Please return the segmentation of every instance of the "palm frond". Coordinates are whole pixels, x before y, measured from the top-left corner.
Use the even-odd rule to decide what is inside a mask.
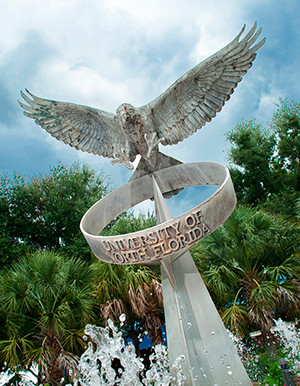
[[[250,319],[263,330],[269,329],[272,325],[275,312],[275,307],[277,300],[277,289],[276,285],[272,282],[266,282],[258,283],[255,279],[256,285],[252,290],[250,295],[249,302],[250,307],[249,314]]]
[[[143,291],[141,287],[138,287],[138,291],[134,291],[132,287],[131,286],[128,292],[129,298],[129,302],[133,312],[135,315],[141,318],[145,315],[146,307],[147,302],[144,296]]]
[[[80,350],[84,347],[86,343],[83,339],[84,333],[84,328],[82,328],[78,330],[69,330],[65,331],[65,336],[63,340],[62,341],[62,345],[67,352],[76,353],[80,353]]]
[[[67,372],[68,376],[72,379],[73,379],[79,376],[79,373],[78,366],[80,358],[77,356],[69,352],[65,351],[61,351],[56,361],[56,366],[63,369]]]
[[[26,351],[25,354],[26,359],[25,362],[27,366],[31,366],[34,363],[38,365],[39,372],[40,376],[47,376],[48,374],[48,369],[49,363],[51,363],[53,357],[52,353],[52,349],[45,345],[41,345],[41,346],[34,348],[31,349]]]
[[[221,316],[224,323],[226,327],[230,329],[233,333],[236,333],[239,337],[243,337],[244,336],[247,329],[247,325],[249,320],[249,316],[246,307],[242,305],[235,302],[233,304],[226,308],[223,312]]]
[[[13,336],[9,339],[0,341],[0,358],[2,362],[6,362],[9,368],[14,369],[23,364],[24,360],[24,354],[27,350],[32,348],[32,343],[28,337],[17,337]]]
[[[154,297],[156,300],[159,306],[162,307],[163,305],[163,295],[162,284],[156,280],[154,278],[151,283],[151,287],[150,288],[151,292],[150,295]]]
[[[220,266],[212,266],[206,271],[202,274],[205,281],[210,291],[222,302],[226,301],[231,295],[234,287],[238,281],[238,277],[231,268],[224,265]]]
[[[109,318],[115,320],[119,320],[120,316],[124,313],[125,313],[125,309],[123,301],[120,299],[113,299],[115,300],[108,301],[100,306],[100,312],[106,322]]]

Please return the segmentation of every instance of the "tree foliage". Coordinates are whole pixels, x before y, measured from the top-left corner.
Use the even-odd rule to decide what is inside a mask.
[[[93,273],[90,267],[78,259],[67,259],[53,252],[38,252],[15,263],[5,272],[0,275],[0,305],[1,309],[0,350],[0,359],[2,364],[6,363],[9,368],[16,370],[24,368],[30,368],[34,363],[38,365],[38,372],[39,382],[49,382],[54,385],[59,383],[64,374],[63,369],[69,370],[76,367],[76,355],[80,354],[84,343],[82,339],[85,323],[93,321],[93,310],[92,285]]]
[[[0,260],[7,269],[3,269],[0,276],[0,359],[14,369],[28,366],[34,362],[38,364],[41,375],[54,384],[61,375],[62,368],[67,362],[71,367],[82,348],[82,330],[87,322],[104,323],[109,317],[117,321],[123,312],[127,316],[124,328],[139,348],[137,324],[158,339],[159,326],[163,323],[162,304],[162,291],[157,267],[133,265],[126,266],[112,265],[93,259],[93,264],[88,266],[80,258],[90,261],[91,253],[79,229],[80,219],[87,209],[108,192],[107,178],[84,165],[75,164],[70,169],[58,163],[47,175],[27,179],[23,176],[0,177]],[[299,316],[299,235],[300,201],[299,196],[300,104],[281,101],[267,130],[253,121],[240,123],[226,135],[232,146],[229,157],[232,164],[231,173],[239,201],[253,207],[239,206],[224,225],[193,248],[192,254],[226,325],[241,335],[254,328],[260,328],[266,338],[275,317],[292,318]],[[129,233],[156,225],[152,214],[135,216],[131,213],[123,213],[102,231],[104,236]],[[279,214],[289,216],[293,221],[282,218]],[[259,209],[266,208],[270,213]]]
[[[227,138],[233,145],[230,152],[230,160],[239,168],[232,168],[231,171],[232,178],[235,184],[235,189],[239,200],[248,204],[256,204],[260,201],[265,200],[270,192],[275,193],[279,190],[275,180],[272,168],[272,159],[275,149],[275,135],[262,128],[262,126],[257,124],[253,121],[239,123],[234,129],[227,134]]]
[[[126,322],[125,329],[128,337],[132,338],[135,344],[136,350],[139,353],[139,336],[141,332],[147,331],[152,334],[152,343],[162,341],[162,336],[159,327],[163,325],[163,306],[162,287],[160,283],[160,275],[158,266],[133,265],[114,265],[100,261],[96,261],[93,265],[94,272],[97,279],[95,285],[95,295],[98,313],[106,321],[110,318],[118,323],[121,314],[126,313]],[[135,215],[131,212],[123,214],[101,233],[106,236],[123,234],[135,232],[156,225],[156,220],[154,215],[149,213],[146,215],[141,214]]]
[[[11,178],[2,176],[0,182],[0,224],[1,228],[0,241],[0,254],[2,262],[9,263],[14,258],[18,258],[18,252],[27,248],[34,249],[64,250],[66,254],[79,256],[88,259],[90,255],[88,247],[79,229],[80,219],[88,208],[107,193],[108,185],[103,174],[97,175],[95,171],[85,165],[74,164],[69,168],[60,164],[51,169],[49,175],[34,177],[28,180],[23,176],[16,175]]]
[[[110,236],[131,233],[144,229],[151,227],[156,225],[156,219],[153,213],[147,213],[147,215],[141,214],[137,215],[130,211],[121,214],[118,218],[114,219],[101,233],[101,235],[106,236]]]
[[[207,237],[193,249],[193,255],[226,325],[238,334],[243,335],[253,328],[261,330],[267,334],[273,324],[274,317],[292,318],[296,317],[299,310],[299,290],[300,286],[299,277],[300,271],[299,252],[300,248],[299,227],[296,223],[274,217],[262,211],[243,207],[238,207],[223,226]]]
[[[274,115],[268,129],[263,127],[252,120],[240,123],[232,130],[227,133],[227,138],[232,145],[229,154],[229,160],[231,164],[231,174],[239,202],[244,204],[259,205],[270,211],[292,217],[297,216],[297,209],[296,204],[300,189],[300,138],[299,134],[300,124],[300,103],[281,101]]]
[[[2,260],[7,268],[12,264],[11,269],[3,270],[3,284],[8,276],[14,299],[20,299],[14,305],[14,311],[5,314],[4,326],[10,337],[3,335],[3,359],[6,351],[13,350],[16,354],[14,363],[10,361],[9,366],[15,366],[17,362],[23,366],[28,357],[23,350],[31,351],[31,347],[37,350],[35,359],[49,357],[48,347],[52,338],[47,337],[39,342],[45,352],[39,351],[29,338],[28,348],[21,344],[26,329],[35,331],[36,336],[40,336],[39,323],[46,325],[45,330],[52,331],[51,336],[56,336],[55,340],[66,349],[60,338],[69,344],[71,352],[76,354],[76,332],[62,338],[60,328],[63,323],[60,319],[61,311],[65,312],[66,303],[53,298],[66,288],[60,281],[63,277],[61,261],[63,255],[67,264],[76,257],[94,262],[88,246],[79,229],[80,219],[87,209],[108,192],[108,186],[102,174],[98,175],[86,165],[75,164],[69,168],[59,164],[50,170],[49,175],[26,179],[22,176],[2,177],[0,199],[2,232],[0,239],[0,251]],[[117,320],[122,312],[126,312],[127,317],[126,328],[128,335],[135,339],[138,348],[138,331],[133,327],[138,319],[143,329],[156,334],[156,327],[162,325],[162,304],[161,285],[157,280],[159,276],[157,269],[144,266],[115,266],[98,261],[91,265],[92,276],[90,291],[87,296],[92,305],[90,316],[94,315],[98,323],[102,324],[109,317]],[[132,212],[121,214],[104,229],[103,235],[130,233],[153,226],[156,222],[153,214],[135,216]],[[45,282],[44,274],[54,286],[59,286],[59,291],[49,287],[49,294],[43,295],[46,303],[39,302],[45,312],[41,318],[37,307],[37,313],[28,314],[30,307],[34,304],[33,297],[39,296],[40,286],[31,284],[36,274],[41,276],[40,284],[45,291],[49,286]],[[32,258],[32,253],[37,250],[45,250],[42,260],[39,254]],[[4,297],[10,294],[9,286],[3,287]],[[66,300],[73,288],[69,286],[64,295]],[[29,271],[34,272],[27,282],[24,275],[30,276]],[[74,292],[78,303],[80,302],[80,294]],[[80,327],[84,328],[85,322],[82,318]],[[27,324],[28,318],[32,318],[32,325]],[[59,252],[59,257],[52,258],[54,253]],[[26,324],[26,328],[21,324],[24,317]],[[15,330],[10,330],[9,326],[17,326]],[[29,289],[30,284],[31,295],[27,297]],[[16,278],[12,285],[12,277]],[[44,261],[39,266],[38,261]]]
[[[278,161],[280,168],[286,175],[285,183],[293,189],[298,192],[300,191],[300,116],[300,103],[292,102],[294,103],[289,103],[286,101],[282,101],[278,109],[274,114],[272,119],[271,126],[275,133],[278,139],[277,143],[278,157]]]
[[[126,314],[126,322],[123,328],[126,332],[126,336],[133,339],[137,353],[139,351],[139,336],[146,331],[152,334],[152,343],[162,341],[162,336],[159,328],[163,325],[163,303],[162,288],[159,275],[156,270],[149,266],[133,265],[114,265],[100,261],[92,265],[95,275],[95,282],[94,286],[96,310],[96,314],[103,318],[106,323],[109,318],[119,323],[121,314]]]

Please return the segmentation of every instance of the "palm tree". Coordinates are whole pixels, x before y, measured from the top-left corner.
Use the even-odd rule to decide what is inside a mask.
[[[139,353],[139,333],[136,328],[136,324],[140,324],[140,329],[144,331],[146,330],[152,333],[152,343],[156,344],[162,340],[162,337],[160,328],[163,324],[163,305],[162,290],[159,271],[154,265],[153,267],[138,265],[113,265],[105,263],[101,261],[97,261],[93,266],[95,277],[95,284],[96,302],[101,316],[106,323],[109,318],[118,323],[121,315],[125,313],[127,318],[126,329],[128,334],[134,341],[137,353]],[[102,233],[104,235],[118,235],[133,232],[154,226],[156,223],[155,215],[151,214],[134,216],[133,212],[129,212],[123,214],[109,225]]]
[[[55,253],[46,251],[37,253],[22,259],[16,263],[0,277],[0,286],[2,314],[4,321],[1,331],[0,352],[1,361],[7,362],[8,367],[17,371],[23,368],[31,369],[33,363],[38,364],[38,381],[48,382],[54,385],[59,384],[61,379],[64,375],[64,371],[75,370],[77,357],[83,347],[82,330],[86,323],[91,321],[93,304],[91,293],[92,289],[92,270],[82,262],[76,259],[67,260]]]
[[[201,244],[195,247],[192,253],[207,285],[226,326],[239,335],[244,336],[252,327],[261,329],[265,345],[269,345],[272,338],[270,331],[275,317],[283,316],[288,317],[295,317],[299,304],[299,275],[300,271],[299,252],[300,241],[299,236],[299,225],[250,208],[238,207],[223,226],[203,240]]]
[[[94,291],[99,312],[106,323],[109,318],[119,323],[121,314],[126,314],[126,329],[129,336],[133,339],[137,353],[139,353],[139,332],[136,327],[138,321],[141,328],[144,332],[146,330],[152,333],[152,343],[156,344],[162,340],[159,327],[163,325],[163,318],[162,314],[163,308],[162,288],[158,276],[153,269],[148,266],[118,265],[114,265],[99,261],[93,265],[95,277],[95,286]]]

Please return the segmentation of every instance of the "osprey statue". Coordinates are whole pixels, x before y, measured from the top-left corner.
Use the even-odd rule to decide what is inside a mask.
[[[133,162],[139,153],[142,157],[135,172],[131,179],[139,177],[150,172],[180,163],[180,162],[159,152],[158,145],[173,145],[183,140],[210,121],[219,112],[247,71],[251,66],[256,56],[256,52],[265,42],[265,38],[255,44],[262,30],[256,30],[256,23],[241,41],[240,38],[245,29],[245,25],[232,42],[182,76],[163,93],[150,103],[138,108],[126,103],[119,106],[115,114],[89,107],[75,104],[49,100],[38,97],[26,90],[27,94],[21,91],[21,95],[28,104],[19,102],[26,116],[35,119],[36,123],[49,132],[52,136],[77,149],[106,157],[112,158],[112,163],[120,162],[129,169],[133,169]]]

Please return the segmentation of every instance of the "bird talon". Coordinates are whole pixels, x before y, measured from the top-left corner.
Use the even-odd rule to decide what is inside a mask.
[[[146,132],[144,135],[144,137],[148,146],[147,158],[150,158],[152,152],[154,147],[155,147],[160,143],[162,139],[158,137],[156,132],[154,132],[153,134],[152,132],[152,136],[149,140]]]
[[[113,154],[114,158],[115,159],[111,160],[111,164],[114,165],[117,163],[121,163],[127,168],[131,170],[135,169],[134,168],[134,165],[128,160],[127,155],[125,149],[122,148],[122,154],[118,156],[115,153]]]

